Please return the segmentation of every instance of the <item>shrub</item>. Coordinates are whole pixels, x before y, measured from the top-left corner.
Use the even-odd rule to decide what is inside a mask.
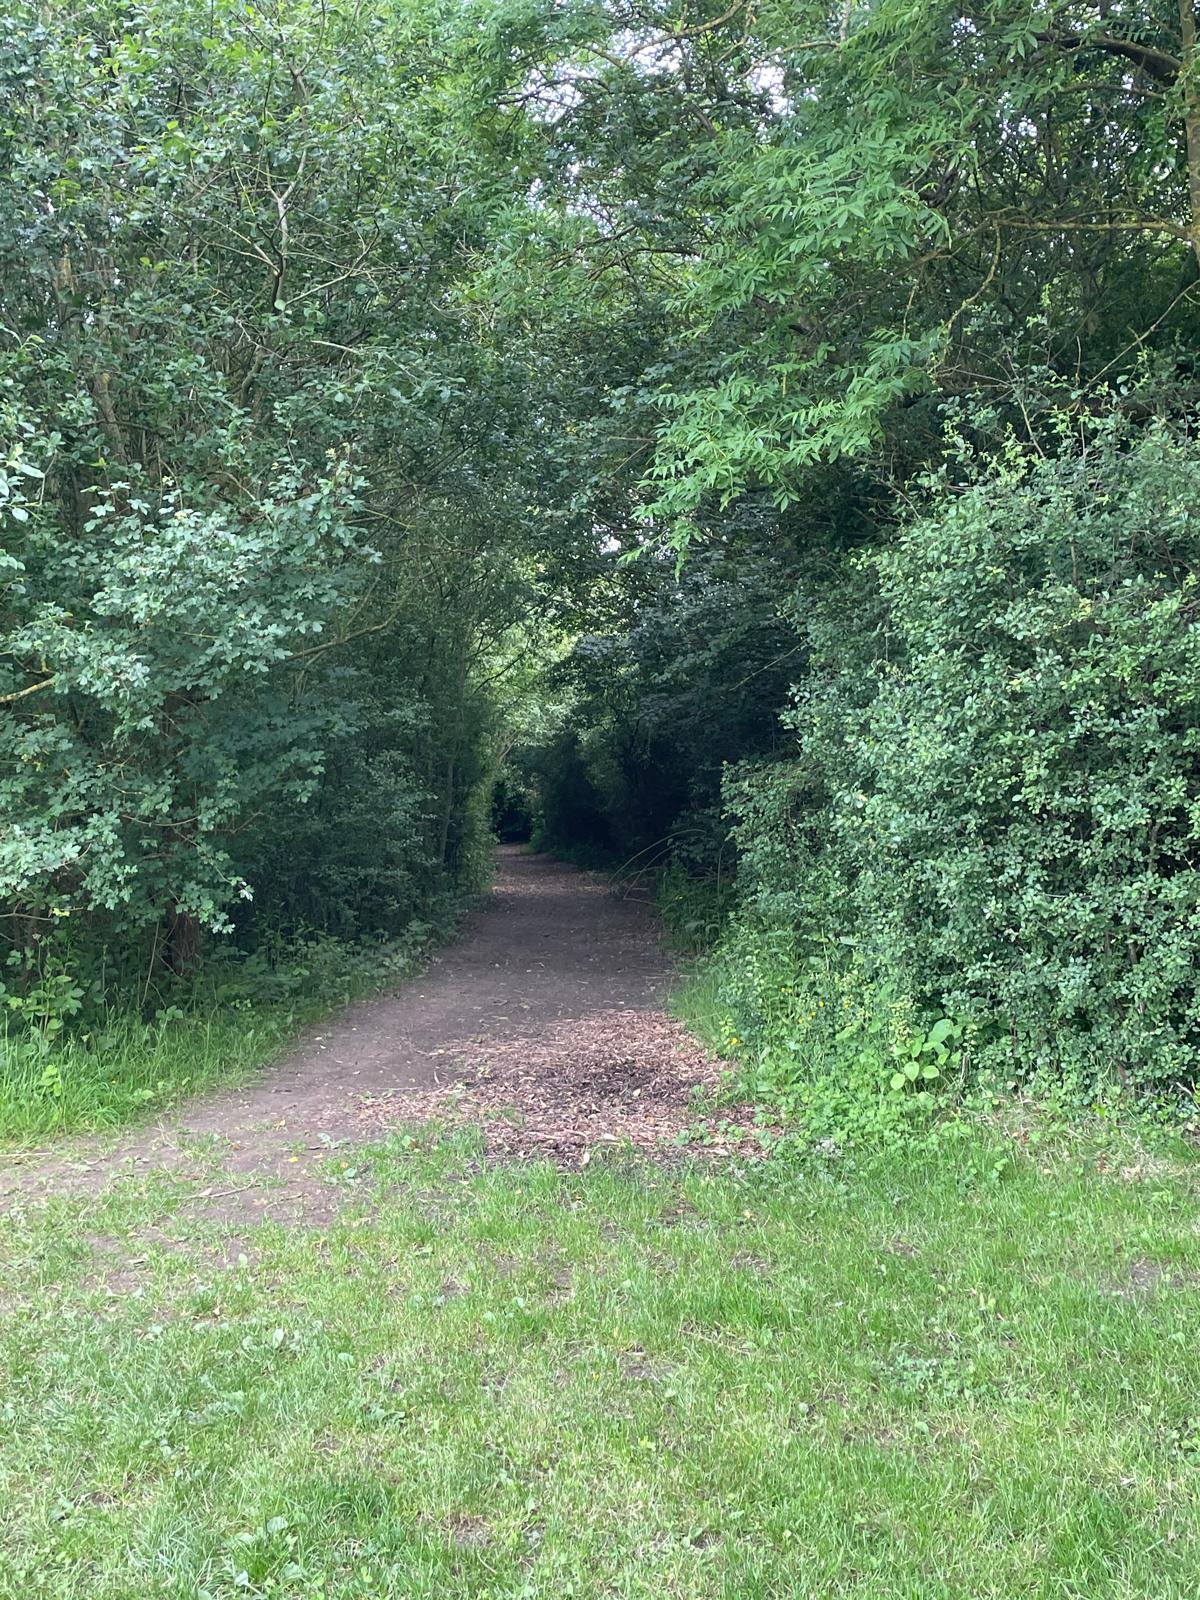
[[[904,997],[919,1018],[956,1017],[971,1031],[975,1060],[1016,1077],[1127,1084],[1155,1091],[1195,1082],[1200,1068],[1200,1016],[1196,992],[1200,926],[1200,454],[1189,439],[1154,425],[1136,437],[1115,422],[1089,426],[1052,456],[1012,448],[996,461],[964,460],[959,482],[940,475],[920,515],[851,579],[867,597],[853,629],[845,592],[809,619],[813,669],[788,718],[799,743],[795,760],[758,773],[732,773],[726,790],[742,855],[747,924],[786,931],[801,959],[828,939],[858,962],[881,992]]]
[[[736,922],[701,977],[698,989],[709,998],[705,1016],[691,1016],[722,1052],[741,1061],[741,1089],[754,1098],[779,1105],[793,1129],[810,1142],[830,1145],[898,1143],[933,1124],[958,1086],[963,1058],[963,1029],[948,1017],[923,1021],[910,1000],[871,977],[860,959],[847,959],[841,946],[805,952],[790,929],[766,927],[743,918]]]

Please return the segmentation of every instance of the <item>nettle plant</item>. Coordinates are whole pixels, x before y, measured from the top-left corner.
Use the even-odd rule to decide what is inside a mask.
[[[4,1019],[0,1032],[7,1034],[10,1025],[25,1042],[45,1051],[84,1006],[85,990],[56,951],[43,948],[11,949],[0,968],[0,1018]]]

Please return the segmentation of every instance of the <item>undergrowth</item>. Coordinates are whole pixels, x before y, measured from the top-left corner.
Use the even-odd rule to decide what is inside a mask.
[[[731,1095],[757,1101],[784,1138],[802,1147],[845,1150],[903,1149],[943,1142],[948,1128],[963,1117],[988,1120],[1007,1117],[1015,1108],[1035,1104],[1048,1123],[1077,1121],[1092,1128],[1118,1124],[1186,1139],[1200,1130],[1194,1097],[1181,1092],[1153,1097],[1081,1074],[1004,1075],[977,1062],[978,1030],[953,1015],[919,1010],[910,997],[871,975],[849,941],[803,939],[794,928],[769,926],[738,910],[733,890],[671,870],[662,876],[655,902],[673,948],[689,958],[685,979],[672,1000],[675,1013],[709,1048],[732,1065]]]
[[[403,937],[377,943],[347,943],[325,936],[269,941],[251,954],[232,950],[210,958],[195,978],[147,993],[141,1006],[127,991],[69,977],[55,958],[42,956],[39,980],[8,992],[0,984],[0,1140],[24,1142],[60,1132],[106,1130],[169,1107],[192,1094],[238,1081],[271,1061],[308,1022],[370,990],[399,981],[412,970],[430,944],[447,935],[455,919],[448,914],[444,923],[414,922]]]

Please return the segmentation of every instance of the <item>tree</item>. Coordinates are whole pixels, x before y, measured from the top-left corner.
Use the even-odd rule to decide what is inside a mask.
[[[200,926],[227,927],[228,907],[252,892],[238,835],[302,807],[322,780],[329,743],[370,721],[415,729],[451,704],[439,731],[456,749],[402,757],[416,811],[436,813],[433,836],[410,840],[412,855],[449,863],[479,719],[461,721],[474,661],[519,604],[500,552],[522,520],[520,501],[490,525],[503,477],[519,496],[537,448],[520,371],[486,335],[465,291],[500,183],[445,114],[475,43],[450,7],[387,5],[345,16],[321,6],[193,8],[161,0],[14,12],[3,67],[7,122],[0,151],[0,380],[8,451],[0,504],[5,548],[0,613],[0,782],[6,827],[0,852],[0,894],[18,940],[56,916],[81,915],[129,935],[144,928],[177,966],[192,959]],[[406,644],[391,653],[390,705],[381,706],[371,641],[434,639],[419,660]]]

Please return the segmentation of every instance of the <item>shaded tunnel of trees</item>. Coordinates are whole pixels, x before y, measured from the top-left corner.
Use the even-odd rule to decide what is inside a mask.
[[[1200,373],[1200,60],[1191,1],[897,0],[677,7],[654,0],[372,0],[361,6],[72,2],[8,8],[0,64],[0,982],[14,1022],[44,1037],[116,1007],[163,1007],[209,963],[317,937],[355,943],[436,921],[485,883],[494,837],[652,875],[686,945],[710,947],[729,1048],[751,1052],[765,1092],[798,1095],[821,1072],[848,1086],[897,1077],[930,1100],[970,1074],[1173,1093],[1197,1079],[1200,852]]]

